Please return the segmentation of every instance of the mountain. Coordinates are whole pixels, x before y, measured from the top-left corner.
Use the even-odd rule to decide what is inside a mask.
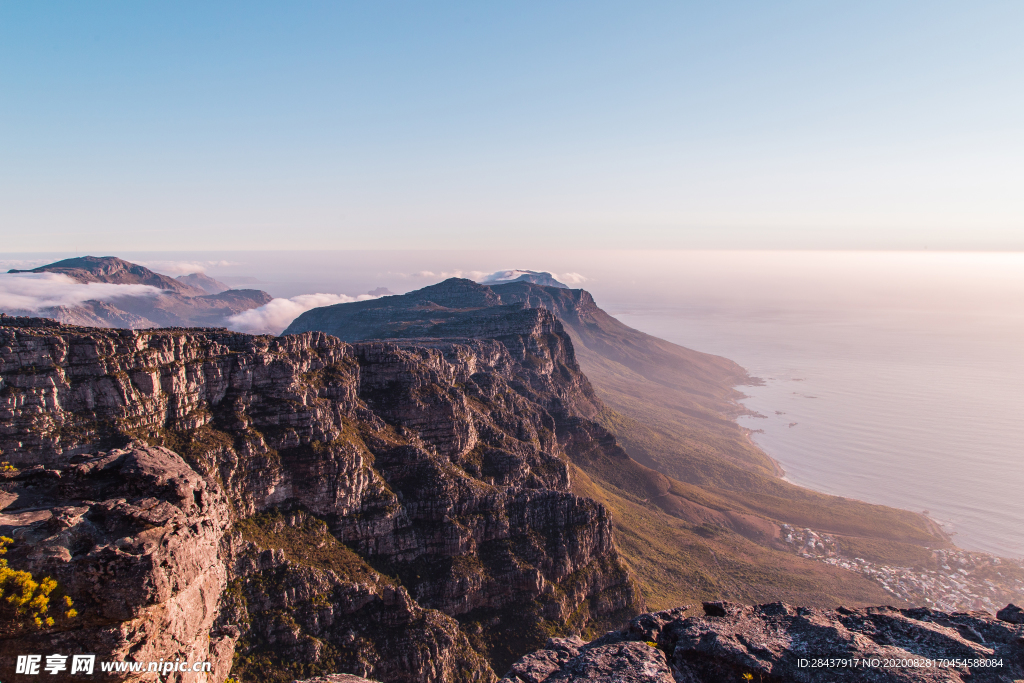
[[[404,295],[313,309],[297,317],[284,334],[319,330],[348,341],[442,337],[462,334],[463,320],[492,318],[503,308],[552,310],[570,338],[580,366],[592,384],[596,400],[593,419],[614,434],[630,459],[578,459],[574,490],[606,505],[613,513],[617,545],[638,576],[648,603],[660,609],[696,601],[730,599],[750,603],[778,600],[824,607],[889,603],[906,605],[906,596],[885,583],[841,569],[793,545],[791,529],[809,529],[832,540],[834,557],[864,558],[883,566],[940,569],[944,563],[934,550],[952,547],[948,537],[927,518],[910,512],[819,493],[790,484],[779,477],[777,467],[732,419],[742,411],[735,386],[756,381],[731,360],[686,349],[630,328],[601,310],[588,292],[517,282],[490,286],[455,278]],[[1012,580],[1000,583],[1014,594]]]
[[[131,284],[146,285],[177,293],[184,296],[199,296],[207,293],[203,290],[165,275],[158,274],[142,266],[112,256],[104,257],[85,256],[67,259],[28,270],[10,269],[8,273],[55,273],[65,275],[78,282],[83,283],[101,282],[115,284]]]
[[[5,558],[14,569],[54,578],[79,613],[38,628],[25,619],[0,620],[0,679],[13,678],[14,655],[35,652],[96,652],[99,659],[211,661],[214,680],[281,682],[342,671],[399,683],[492,681],[520,656],[543,646],[551,635],[596,635],[646,608],[614,541],[611,516],[602,504],[573,492],[574,461],[629,461],[610,433],[591,419],[600,408],[561,325],[548,310],[505,307],[458,320],[456,338],[349,344],[318,332],[275,338],[201,329],[113,330],[65,326],[46,319],[0,317],[0,450],[0,535],[15,539]]]
[[[198,272],[180,276],[176,280],[191,287],[202,291],[208,294],[218,294],[232,288],[230,286],[206,275],[205,273]]]
[[[493,273],[484,280],[484,284],[499,284],[513,282],[529,283],[567,289],[568,286],[556,280],[551,273],[527,270],[512,269]]]
[[[508,681],[657,680],[787,680],[794,653],[919,654],[948,649],[948,656],[994,655],[1019,658],[1021,630],[978,615],[862,607],[893,602],[889,593],[869,577],[812,559],[807,549],[855,540],[874,557],[917,552],[923,567],[933,555],[923,543],[942,544],[913,514],[826,496],[777,499],[778,514],[819,516],[826,502],[835,506],[836,538],[803,530],[813,542],[787,549],[797,531],[764,511],[763,492],[747,492],[748,507],[728,489],[678,481],[631,458],[604,423],[620,420],[582,370],[568,329],[549,307],[500,302],[507,293],[465,281],[449,281],[419,293],[346,309],[365,332],[376,323],[391,339],[348,342],[316,330],[272,338],[205,329],[125,330],[73,327],[45,319],[0,317],[0,568],[30,591],[48,590],[39,621],[0,600],[0,679],[12,678],[17,654],[95,652],[99,661],[208,661],[211,681],[345,681],[340,672],[391,683],[492,683],[506,670]],[[640,614],[680,595],[718,595],[702,618],[684,618],[684,608]],[[813,607],[738,607],[720,601],[728,595],[750,602],[797,598]],[[1021,582],[1024,573],[1005,561],[992,576]],[[934,680],[934,671],[914,669],[898,680]],[[188,673],[172,672],[163,680],[192,683]],[[62,683],[81,678],[63,671],[50,679]],[[1005,624],[1019,618],[1019,610],[1005,609]],[[835,680],[816,670],[807,680]],[[110,680],[137,680],[128,672]]]
[[[53,273],[66,276],[79,283],[104,283],[120,285],[147,285],[163,291],[156,295],[126,295],[117,297],[113,302],[92,300],[73,306],[62,306],[43,309],[39,314],[68,324],[136,329],[158,327],[224,326],[229,316],[270,303],[272,296],[260,290],[234,289],[201,273],[172,278],[118,258],[85,256],[56,262],[30,270],[11,270],[10,273]],[[17,315],[20,311],[6,311]]]

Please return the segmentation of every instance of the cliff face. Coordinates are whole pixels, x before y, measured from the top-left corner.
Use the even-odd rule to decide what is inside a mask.
[[[317,330],[333,334],[347,341],[416,336],[432,325],[490,307],[516,305],[531,309],[546,309],[554,313],[573,339],[577,353],[583,353],[625,366],[645,379],[663,387],[683,388],[706,399],[718,409],[728,412],[736,410],[730,401],[741,395],[730,388],[750,379],[742,368],[727,359],[687,349],[628,327],[598,307],[590,293],[584,290],[539,284],[522,280],[500,284],[482,285],[466,279],[452,278],[440,283],[398,296],[317,308],[303,313],[286,329],[285,334]]]
[[[615,451],[614,438],[587,419],[597,408],[561,326],[547,310],[504,310],[453,323],[458,338],[348,344],[318,332],[275,339],[197,330],[126,331],[73,328],[27,319],[5,320],[0,330],[0,449],[18,472],[4,476],[0,533],[16,538],[11,564],[58,577],[75,599],[94,608],[75,631],[27,632],[1,645],[5,655],[58,647],[110,656],[210,659],[222,681],[234,653],[234,672],[245,680],[275,681],[342,671],[390,681],[485,681],[498,671],[551,635],[611,624],[642,606],[612,543],[610,519],[602,505],[571,494],[566,459],[576,452]]]
[[[220,597],[226,585],[226,568],[218,559],[221,539],[230,522],[229,506],[221,492],[207,482],[174,453],[161,448],[141,447],[67,457],[58,468],[26,467],[16,474],[5,471],[2,483],[6,508],[0,514],[0,531],[15,540],[9,563],[56,578],[73,598],[80,616],[64,630],[49,632],[24,627],[7,633],[0,646],[6,670],[17,655],[98,653],[104,661],[130,657],[145,662],[176,658],[214,662],[214,674],[224,678],[230,667],[232,637],[212,630]],[[3,671],[4,678],[11,677],[13,670]]]

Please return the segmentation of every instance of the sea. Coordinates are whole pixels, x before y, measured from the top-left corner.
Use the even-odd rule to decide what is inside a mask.
[[[589,289],[601,307],[628,325],[686,347],[732,359],[761,381],[739,387],[747,413],[738,422],[753,431],[753,440],[782,466],[788,481],[820,491],[926,513],[952,534],[959,547],[1024,559],[1024,253],[945,252],[709,251],[553,251],[510,249],[505,251],[249,252],[122,253],[117,255],[172,275],[199,268],[238,287],[261,288],[282,299],[317,293],[357,296],[382,286],[398,294],[454,276],[481,279],[498,270],[516,268],[548,271],[571,286]],[[0,267],[25,267],[72,254],[0,254]]]
[[[748,397],[741,402],[751,412],[738,421],[753,431],[753,440],[783,467],[787,481],[821,491],[926,513],[952,534],[960,547],[1019,559],[1024,552],[1024,254],[804,254],[762,256],[760,271],[729,276],[746,296],[725,295],[712,303],[680,293],[674,300],[615,302],[609,311],[628,325],[678,344],[733,359],[764,383],[738,388]],[[724,266],[734,258],[716,257]]]

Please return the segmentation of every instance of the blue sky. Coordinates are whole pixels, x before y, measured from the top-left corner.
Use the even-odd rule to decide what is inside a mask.
[[[1013,2],[710,3],[592,2],[420,3],[0,2],[0,232],[6,252],[261,249],[403,249],[606,248],[1024,249],[1024,4]]]

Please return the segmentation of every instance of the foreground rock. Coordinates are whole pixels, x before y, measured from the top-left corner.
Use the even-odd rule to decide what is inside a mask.
[[[586,644],[578,639],[551,639],[546,648],[516,662],[501,683],[543,683],[568,682],[609,683],[716,683],[724,681],[805,682],[863,681],[1008,682],[1024,678],[1024,626],[982,612],[949,614],[925,609],[868,608],[827,610],[796,608],[780,603],[748,607],[722,603],[705,603],[703,617],[685,617],[686,607],[633,618],[628,627]]]
[[[296,681],[293,683],[378,683],[378,682],[352,675],[346,674],[332,674],[327,676],[313,678],[300,681]]]
[[[230,668],[235,637],[213,629],[221,594],[227,584],[227,573],[220,556],[220,541],[230,522],[229,505],[218,488],[209,484],[176,454],[166,449],[139,446],[68,458],[62,470],[28,467],[15,474],[7,470],[0,479],[4,509],[0,513],[0,534],[15,540],[7,559],[14,566],[57,579],[73,598],[80,616],[71,624],[45,631],[5,624],[0,639],[0,655],[6,664],[23,654],[99,654],[102,661],[167,661],[211,662],[214,680],[223,680]],[[205,680],[205,675],[175,673],[164,680],[177,682]],[[53,673],[48,680],[65,680]]]

